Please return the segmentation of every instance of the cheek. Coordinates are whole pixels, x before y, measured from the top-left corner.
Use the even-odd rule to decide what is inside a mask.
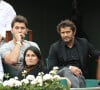
[[[73,33],[69,33],[67,36],[67,37],[71,38],[75,35]]]
[[[32,62],[32,63],[37,64],[39,60],[37,59],[39,58],[34,58]]]
[[[61,36],[59,37],[64,38],[64,35],[62,34],[59,35]]]
[[[37,57],[33,57],[31,60],[28,58],[25,59],[27,65],[36,65],[38,62],[39,61]]]
[[[27,33],[26,29],[22,31],[23,34],[27,34]]]
[[[25,58],[25,61],[27,65],[28,59],[29,58]]]

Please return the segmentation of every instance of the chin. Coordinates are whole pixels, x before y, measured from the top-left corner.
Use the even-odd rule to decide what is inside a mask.
[[[65,43],[68,43],[70,41],[68,40],[64,40]]]
[[[32,66],[32,64],[28,64],[28,66]]]

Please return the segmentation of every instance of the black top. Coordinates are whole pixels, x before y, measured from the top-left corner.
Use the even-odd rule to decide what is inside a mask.
[[[62,49],[65,49],[65,54],[66,52],[67,57],[65,61],[65,63],[66,61],[65,66],[67,62],[67,66],[71,66],[70,65],[79,67],[80,69],[81,67],[80,61],[79,58],[80,60],[79,56],[78,51],[75,45],[76,45],[76,41],[72,48],[67,47],[67,46],[63,41],[62,43],[64,44],[65,48]]]
[[[34,68],[30,70],[31,71],[27,73],[26,76],[29,75],[34,75],[36,77],[37,76],[39,72],[43,72],[44,74],[48,73],[48,70],[44,67],[41,66],[41,67],[38,66]],[[25,77],[22,76],[22,72],[27,68],[23,67],[19,70],[18,77],[18,79],[21,80]]]
[[[80,67],[84,74],[88,66],[87,64],[88,62],[88,58],[89,56],[96,57],[100,56],[100,51],[96,50],[85,38],[77,38],[75,39],[75,43],[73,47],[74,48],[68,48],[65,43],[61,40],[59,40],[51,45],[49,52],[48,59],[48,65],[49,69],[52,69],[53,66],[59,66],[57,67],[62,68],[66,66],[72,65]]]

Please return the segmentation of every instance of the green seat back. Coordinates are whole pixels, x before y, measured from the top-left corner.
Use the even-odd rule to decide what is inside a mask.
[[[99,80],[93,79],[86,79],[86,87],[98,87]]]

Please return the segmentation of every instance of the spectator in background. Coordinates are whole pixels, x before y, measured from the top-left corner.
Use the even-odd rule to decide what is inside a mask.
[[[18,77],[20,80],[23,79],[28,75],[34,75],[36,77],[37,76],[39,72],[43,72],[46,73],[49,71],[45,68],[44,68],[42,64],[43,64],[42,61],[43,63],[41,53],[39,49],[33,46],[31,46],[27,48],[24,53],[24,57],[22,69],[20,69],[20,71],[18,75]],[[25,77],[21,76],[24,74],[21,74],[25,71],[24,70],[26,71]]]
[[[6,1],[0,0],[0,44],[1,46],[4,42],[6,35],[6,30],[11,30],[11,23],[13,19],[16,15],[16,13],[13,7],[8,3]]]
[[[44,74],[48,73],[48,69],[45,67],[44,67],[43,63],[44,63],[42,59],[42,55],[39,49],[33,46],[28,47],[26,50],[25,49],[24,56],[23,65],[21,69],[19,71],[18,75],[18,79],[21,80],[25,78],[26,76],[30,75],[34,75],[36,77],[37,76],[39,72],[43,72]],[[67,78],[66,77],[67,83],[70,87],[71,85],[71,83],[69,79]]]
[[[5,64],[4,68],[8,65],[9,65],[9,68],[11,65],[11,69],[14,68],[12,69],[14,70],[10,70],[5,73],[9,73],[12,77],[17,75],[18,68],[19,70],[20,68],[23,63],[23,56],[25,49],[29,47],[30,46],[34,46],[38,48],[39,50],[39,45],[38,47],[37,43],[31,41],[25,40],[25,35],[27,34],[28,28],[28,23],[27,19],[23,16],[19,15],[17,15],[13,20],[11,24],[12,29],[11,30],[13,36],[12,40],[7,43],[6,43],[1,47],[0,48],[0,54],[4,62],[8,64],[6,66]],[[8,68],[7,69],[8,71]],[[5,72],[5,69],[4,70]],[[10,72],[11,71],[13,72]]]
[[[52,69],[52,67],[57,66],[61,69],[59,70],[58,74],[62,76],[67,77],[70,79],[72,87],[71,85],[71,87],[77,88],[81,87],[85,87],[85,80],[84,76],[86,76],[88,66],[87,61],[88,63],[88,59],[89,55],[91,57],[95,57],[99,62],[100,60],[100,51],[95,49],[92,44],[88,42],[85,38],[80,38],[75,36],[76,34],[76,27],[74,23],[72,21],[68,20],[64,20],[60,22],[57,27],[58,34],[60,35],[60,40],[59,40],[51,45],[48,57],[48,63],[49,69]]]

